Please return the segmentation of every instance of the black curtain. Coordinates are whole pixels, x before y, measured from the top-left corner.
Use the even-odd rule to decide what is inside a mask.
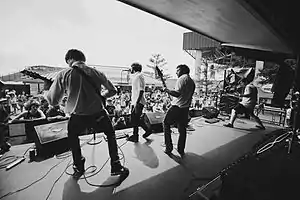
[[[272,101],[272,105],[276,107],[283,107],[285,103],[285,100],[287,96],[292,88],[293,84],[295,80],[295,71],[282,60],[278,63],[280,66],[276,76],[276,78],[272,88],[272,92],[274,92],[273,98]]]

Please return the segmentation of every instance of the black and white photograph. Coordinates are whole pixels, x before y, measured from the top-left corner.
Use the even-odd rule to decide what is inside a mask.
[[[270,200],[295,199],[298,195],[298,181],[300,177],[300,108],[299,102],[300,88],[300,34],[297,1],[242,0],[0,0],[0,200],[169,200]]]

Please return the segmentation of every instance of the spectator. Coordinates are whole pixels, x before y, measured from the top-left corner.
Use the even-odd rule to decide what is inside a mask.
[[[42,119],[46,119],[46,117],[44,113],[39,109],[40,103],[38,101],[34,100],[30,100],[25,104],[24,108],[25,106],[26,111],[25,111],[21,113],[12,120],[11,122],[22,121],[29,121]]]
[[[114,115],[114,112],[116,108],[114,104],[113,103],[112,99],[107,99],[106,103],[107,102],[106,108],[108,112],[109,115]]]
[[[54,105],[56,106],[49,106],[51,107],[47,110],[46,115],[46,116],[48,120],[57,119],[62,119],[66,117],[66,115],[64,111],[63,111],[59,105]]]
[[[14,90],[9,93],[9,94],[11,98],[10,102],[11,101],[12,112],[13,114],[17,114],[18,109],[17,104],[17,97],[15,91]]]
[[[6,108],[7,100],[8,99],[3,98],[1,99],[0,100],[0,155],[4,154],[5,152],[9,151],[9,150],[11,146],[8,142],[5,141],[5,136],[8,135],[8,125],[7,125],[10,115],[10,114]]]
[[[48,101],[44,98],[42,98],[40,102],[41,102],[40,110],[46,115],[46,114],[50,108],[49,109],[49,105]]]
[[[18,101],[17,99],[18,105],[19,107],[21,112],[23,112],[24,104],[26,101],[26,97],[23,95],[18,95]]]
[[[122,111],[120,110],[115,110],[114,113],[114,117],[112,119],[112,123],[115,129],[119,129],[127,127],[126,126],[125,118],[122,115]]]

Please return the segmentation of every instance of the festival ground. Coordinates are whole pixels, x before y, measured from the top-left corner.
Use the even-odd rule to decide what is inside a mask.
[[[104,185],[113,183],[117,179],[109,176],[110,168],[108,157],[107,143],[102,137],[102,143],[95,145],[90,145],[86,143],[92,138],[92,135],[81,136],[82,150],[83,154],[86,158],[86,163],[85,167],[96,166],[98,173],[91,177],[90,173],[94,168],[87,169],[86,176],[86,180],[82,179],[77,182],[66,173],[72,173],[72,168],[67,166],[73,162],[69,152],[62,157],[55,157],[38,162],[29,162],[29,158],[17,166],[7,171],[4,169],[0,169],[0,198],[6,194],[11,193],[3,198],[9,200],[34,200],[51,199],[56,200],[99,199],[103,200],[112,199],[148,200],[185,199],[200,186],[207,183],[213,179],[220,171],[252,149],[254,145],[266,135],[270,134],[281,127],[266,124],[266,130],[260,130],[256,128],[254,122],[246,119],[236,119],[235,128],[227,128],[222,125],[227,122],[221,120],[215,123],[207,123],[204,118],[200,117],[192,118],[190,125],[196,130],[189,130],[186,145],[186,154],[184,158],[181,158],[174,148],[174,156],[170,157],[163,152],[163,148],[164,140],[163,133],[156,133],[149,136],[149,140],[146,140],[140,136],[138,143],[127,142],[126,139],[119,139],[118,144],[120,148],[120,156],[124,165],[130,169],[130,174],[126,180],[118,187],[97,187],[89,185],[87,181],[92,184],[97,185]],[[23,144],[21,145],[12,146],[11,150],[3,156],[16,156],[21,155],[34,144]],[[173,129],[172,137],[175,149],[178,136],[177,129]],[[117,131],[131,134],[132,129],[126,129]],[[35,182],[36,183],[21,191],[21,189]],[[103,134],[96,135],[99,141]],[[53,191],[50,190],[54,184]],[[139,134],[142,135],[142,129]]]

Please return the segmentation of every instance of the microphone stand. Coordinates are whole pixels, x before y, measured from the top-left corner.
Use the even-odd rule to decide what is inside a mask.
[[[102,137],[100,138],[98,137],[97,139],[96,135],[96,131],[92,128],[89,130],[91,134],[92,132],[93,134],[93,140],[88,142],[87,143],[87,144],[92,145],[96,145],[101,143],[102,141]]]

